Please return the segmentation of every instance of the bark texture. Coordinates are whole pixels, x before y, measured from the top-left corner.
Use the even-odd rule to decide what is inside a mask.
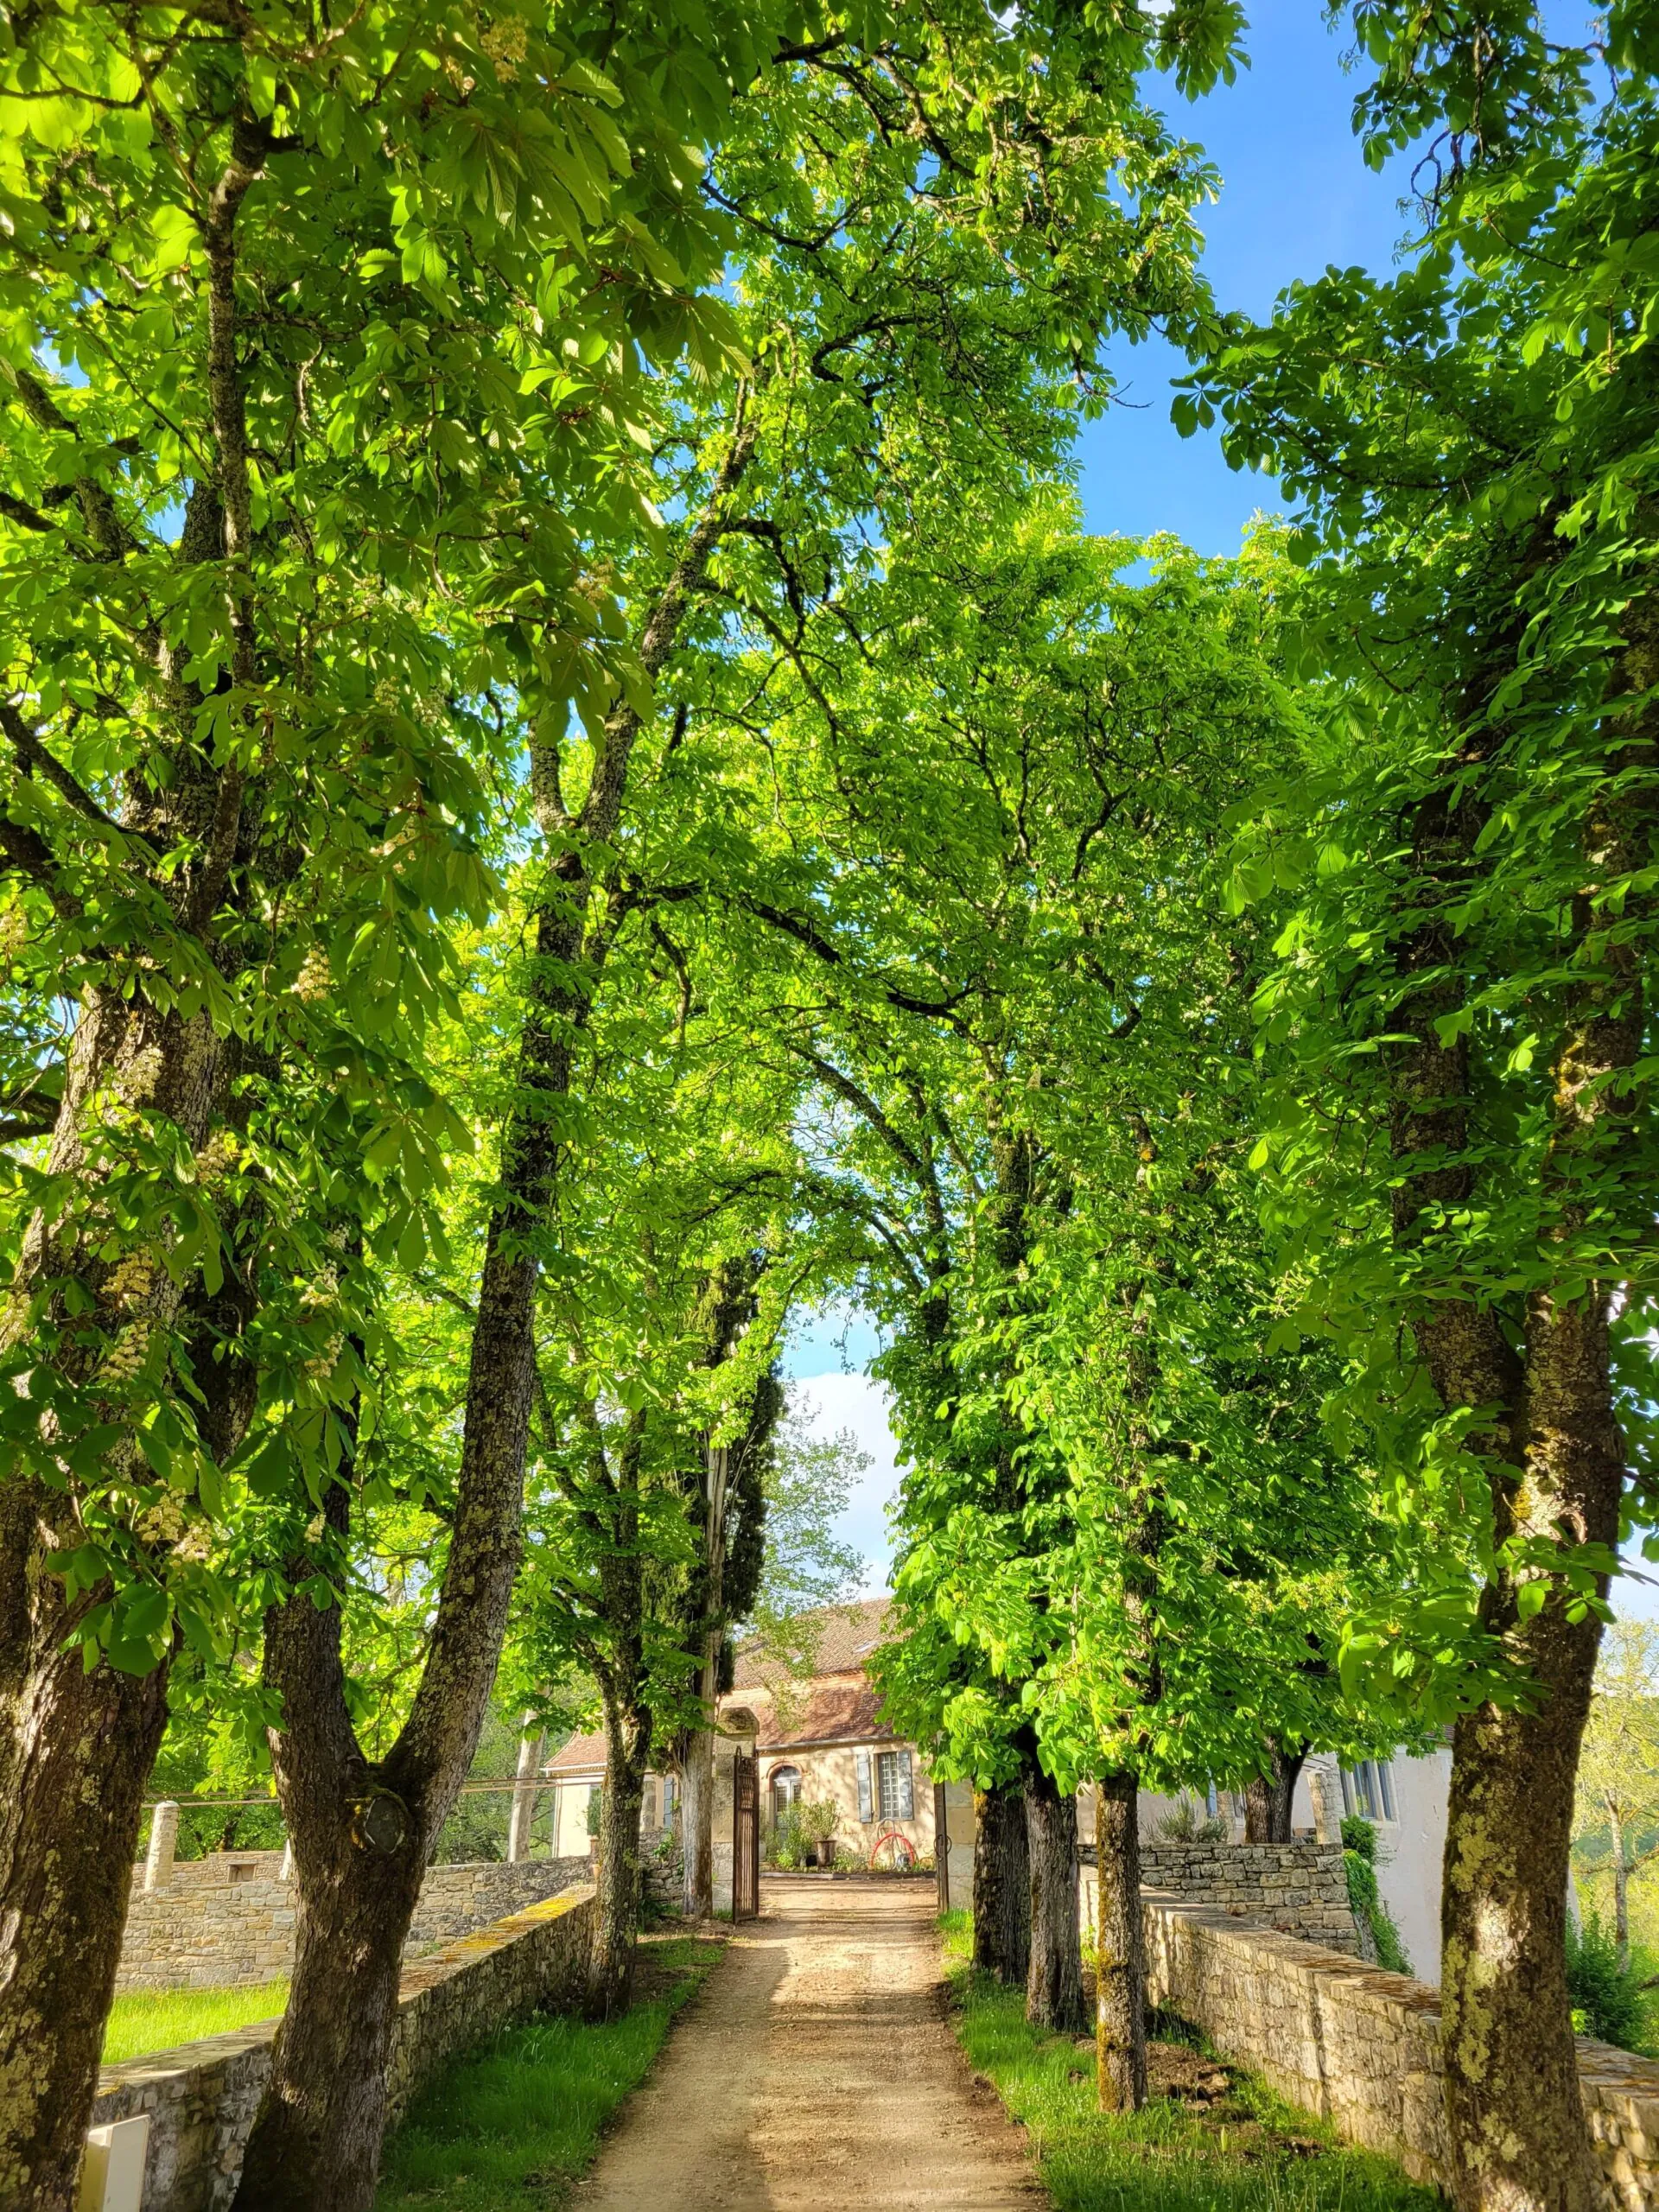
[[[1059,1791],[1052,1779],[1034,1764],[1027,1769],[1023,1782],[1030,1866],[1031,1951],[1027,1985],[1027,2018],[1031,2024],[1070,2034],[1082,2033],[1085,2024],[1082,1969],[1076,1799]]]
[[[42,1421],[36,1465],[9,1468],[0,1491],[0,2202],[55,2209],[73,2202],[127,1910],[143,1790],[166,1721],[168,1656],[142,1678],[99,1664],[83,1675],[79,1649],[62,1649],[113,1589],[105,1580],[70,1602],[46,1561],[77,1542],[79,1477],[66,1484],[51,1416]],[[225,1109],[232,1047],[205,1012],[188,1016],[146,997],[143,970],[122,959],[117,982],[94,982],[83,992],[66,1061],[47,1169],[75,1199],[38,1212],[25,1230],[0,1335],[0,1348],[15,1358],[38,1344],[40,1366],[73,1387],[92,1424],[119,1433],[104,1456],[118,1478],[138,1458],[134,1427],[158,1400],[181,1403],[177,1351],[193,1334],[200,1281],[165,1264],[171,1227],[126,1229],[108,1191],[172,1147],[197,1160]],[[245,776],[238,754],[216,760],[198,733],[203,697],[134,582],[114,585],[150,726],[150,757],[129,780],[119,813],[127,892],[225,977],[237,967],[218,925],[244,900]],[[205,468],[189,492],[175,562],[225,563],[234,679],[247,695],[258,684],[248,568],[251,492],[235,296],[238,213],[270,150],[264,126],[244,118],[232,126],[230,154],[208,194],[201,233],[207,262]],[[72,484],[73,524],[93,598],[138,549],[108,484],[110,455],[89,445],[46,383],[23,370],[10,379],[16,403],[87,464]],[[111,825],[10,699],[0,705],[0,725],[21,774],[50,783],[74,817]],[[0,810],[0,854],[71,920],[85,911],[38,827]],[[124,1531],[163,1586],[183,1516],[140,1515]],[[202,1406],[200,1431],[209,1451],[233,1450],[241,1426],[230,1402]],[[73,1277],[79,1296],[71,1308],[59,1286]],[[86,957],[97,964],[107,950],[89,938]],[[223,1395],[219,1381],[203,1375],[207,1399]]]
[[[597,1895],[589,1986],[589,2013],[600,2021],[618,2018],[626,2011],[631,1995],[639,1925],[641,1887],[640,1826],[645,1775],[650,1755],[651,1719],[638,1710],[614,1709],[607,1702],[607,1772],[601,1806]]]
[[[630,1419],[614,1476],[595,1421],[593,1435],[588,1510],[601,1551],[599,1578],[603,1635],[594,1639],[588,1656],[601,1687],[606,1720],[607,1765],[601,1806],[596,1917],[591,1960],[588,2004],[594,2018],[610,2020],[626,2012],[631,1991],[641,1898],[639,1834],[645,1776],[652,1751],[654,1720],[647,1701],[644,1563],[640,1546],[639,1487],[645,1415],[639,1412]]]
[[[1097,2104],[1102,2111],[1137,2111],[1147,2096],[1146,1972],[1138,1826],[1138,1779],[1133,1774],[1119,1773],[1106,1777],[1097,1784],[1096,1821],[1097,1888],[1096,2037]]]
[[[1293,1839],[1293,1811],[1295,1789],[1307,1755],[1303,1751],[1287,1752],[1275,1741],[1269,1745],[1270,1767],[1247,1783],[1245,1793],[1245,1841],[1253,1844],[1289,1843]]]
[[[976,1791],[973,1873],[973,1956],[975,1965],[1007,1986],[1022,1986],[1027,1979],[1031,1950],[1031,1901],[1028,1840],[1023,1795],[1017,1784]]]
[[[283,1726],[270,1732],[273,1766],[296,1873],[296,1964],[234,2202],[238,2212],[302,2212],[302,2207],[365,2212],[373,2201],[385,2120],[387,2070],[404,1942],[432,1846],[470,1758],[464,1679],[455,1684],[461,1710],[444,1717],[449,1757],[422,1739],[430,1724],[430,1662],[407,1726],[385,1763],[370,1763],[359,1745],[346,1700],[339,1603],[320,1610],[302,1593],[270,1610],[265,1624],[265,1676],[283,1697]],[[347,1492],[337,1484],[325,1500],[330,1529],[343,1544],[347,1521]]]
[[[524,1713],[510,1821],[507,1857],[509,1863],[518,1863],[531,1856],[534,1812],[546,1748],[546,1732],[535,1730],[533,1713]]]
[[[1591,2212],[1593,2175],[1573,2051],[1562,1942],[1575,1776],[1601,1630],[1594,1614],[1572,1621],[1565,1582],[1504,1551],[1482,1598],[1483,1623],[1538,1688],[1531,1711],[1479,1707],[1456,1728],[1442,1901],[1442,1994],[1452,2196],[1461,2212]],[[1446,1408],[1486,1409],[1472,1445],[1486,1468],[1497,1540],[1529,1540],[1543,1558],[1563,1545],[1616,1543],[1627,1458],[1614,1408],[1609,1326],[1622,1286],[1611,1274],[1599,1281],[1580,1255],[1646,1232],[1651,1197],[1632,1173],[1637,1091],[1626,1078],[1642,1054],[1645,989],[1637,952],[1616,924],[1637,913],[1637,892],[1605,906],[1598,892],[1645,866],[1655,830],[1651,805],[1607,800],[1597,782],[1583,819],[1583,888],[1573,900],[1558,1026],[1550,1041],[1549,1143],[1542,1192],[1562,1266],[1506,1328],[1489,1301],[1440,1296],[1414,1317],[1417,1350]],[[1468,1035],[1435,1028],[1461,997],[1457,911],[1479,865],[1479,804],[1456,791],[1453,774],[1480,768],[1498,735],[1481,722],[1469,747],[1420,804],[1413,827],[1414,914],[1399,950],[1411,1040],[1395,1052],[1395,1246],[1409,1263],[1426,1255],[1432,1281],[1439,1224],[1481,1201],[1481,1072]],[[1632,607],[1614,694],[1646,695],[1659,677],[1659,630],[1650,602]],[[1621,716],[1608,766],[1653,770],[1656,719],[1651,708]],[[1598,1212],[1592,1237],[1584,1192],[1594,1185]]]
[[[79,2174],[124,1929],[144,1785],[157,1750],[167,1713],[165,1669],[135,1677],[103,1664],[86,1675],[78,1646],[29,1667],[10,1726],[16,1738],[11,1787],[0,1809],[0,2206],[67,2212],[76,2204]],[[60,1585],[44,1577],[38,1595],[45,1611],[61,1618]],[[0,1510],[22,1502],[0,1494]]]

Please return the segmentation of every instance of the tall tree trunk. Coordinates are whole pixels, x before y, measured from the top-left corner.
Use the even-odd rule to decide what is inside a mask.
[[[168,1654],[146,1675],[126,1674],[100,1656],[86,1673],[78,1632],[92,1611],[114,1595],[107,1579],[72,1599],[48,1560],[79,1544],[78,1484],[63,1483],[64,1422],[109,1426],[119,1440],[105,1449],[97,1510],[122,1515],[118,1475],[137,1456],[132,1429],[157,1396],[177,1392],[170,1343],[190,1325],[183,1293],[156,1249],[138,1246],[124,1255],[125,1278],[91,1238],[38,1217],[29,1227],[0,1342],[15,1360],[44,1323],[60,1372],[33,1394],[49,1412],[0,1487],[0,2201],[55,2208],[73,2202],[125,1924],[143,1790],[167,1719]],[[116,1101],[140,1127],[168,1131],[194,1148],[205,1142],[219,1100],[224,1054],[206,1020],[189,1024],[94,993],[81,1007],[49,1162],[54,1176],[119,1174],[119,1160],[88,1166],[82,1118]],[[79,1279],[91,1313],[73,1330],[55,1298],[41,1317],[33,1310],[37,1281],[46,1270]],[[173,1535],[149,1535],[141,1523],[127,1532],[159,1584],[167,1583]],[[107,1202],[93,1194],[86,1211],[98,1223]],[[55,1478],[44,1481],[28,1464],[44,1459]]]
[[[54,1650],[49,1636],[27,1677],[13,1722],[21,1751],[0,1805],[0,2206],[67,2212],[77,2202],[79,2175],[126,1920],[143,1792],[167,1714],[165,1666],[136,1677],[101,1662],[86,1675],[78,1645]],[[43,1575],[35,1594],[40,1611],[62,1627],[61,1584]],[[0,1497],[0,1508],[28,1510],[22,1488]]]
[[[602,1443],[595,1434],[589,1523],[601,1551],[601,1601],[604,1624],[603,1648],[593,1655],[605,1707],[607,1765],[602,1798],[594,1936],[590,1962],[589,2010],[597,2019],[613,2019],[626,2012],[630,1998],[640,1909],[640,1823],[645,1777],[652,1750],[653,1719],[647,1700],[644,1572],[640,1535],[639,1488],[645,1420],[643,1409],[632,1415],[613,1482]]]
[[[340,1602],[319,1609],[303,1588],[266,1615],[265,1678],[282,1697],[282,1726],[270,1732],[275,1779],[293,1851],[298,1891],[296,1971],[234,2201],[236,2212],[369,2212],[374,2198],[386,2112],[386,2079],[404,1947],[430,1853],[467,1770],[492,1688],[517,1561],[518,1475],[502,1484],[503,1465],[465,1449],[448,1566],[420,1681],[407,1721],[384,1761],[365,1758],[353,1727],[340,1657]],[[337,1545],[332,1563],[340,1590],[350,1497],[342,1478],[325,1495],[324,1520]],[[315,1556],[290,1565],[290,1581],[308,1580],[321,1564]]]
[[[373,2203],[386,2119],[387,2081],[404,1944],[425,1869],[423,1827],[404,1829],[402,1844],[378,1849],[372,1840],[378,1818],[387,1818],[386,1837],[398,1833],[395,1811],[342,1797],[328,1807],[315,1803],[293,1828],[297,1881],[295,1962],[289,2000],[273,2051],[271,2074],[283,2087],[275,2114],[268,2093],[248,2147],[234,2203],[262,2212],[355,2212]]]
[[[1605,1802],[1609,1822],[1614,1891],[1615,1935],[1618,1958],[1621,1967],[1628,1967],[1630,1948],[1628,1908],[1629,1867],[1626,1861],[1624,1828],[1619,1805],[1611,1796]]]
[[[1541,1711],[1528,1717],[1485,1707],[1459,1720],[1455,1735],[1442,1910],[1443,2036],[1452,2132],[1454,2202],[1475,2212],[1590,2212],[1596,2200],[1571,2026],[1565,1962],[1566,1890],[1575,1770],[1583,1712],[1574,1694],[1573,1656],[1564,1651]]]
[[[533,1837],[533,1821],[540,1770],[545,1754],[546,1732],[532,1731],[533,1714],[524,1713],[510,1818],[507,1856],[509,1863],[517,1863],[531,1856]]]
[[[1096,2041],[1097,2104],[1102,2111],[1139,2111],[1147,2096],[1146,1969],[1138,1828],[1138,1779],[1122,1771],[1103,1777],[1096,1785],[1096,1835],[1097,1878]]]
[[[1530,1294],[1519,1346],[1489,1302],[1428,1296],[1412,1316],[1417,1347],[1444,1407],[1486,1410],[1469,1444],[1484,1461],[1499,1552],[1480,1605],[1483,1624],[1539,1692],[1529,1712],[1482,1706],[1457,1724],[1442,1894],[1442,2005],[1452,2194],[1461,2212],[1589,2212],[1594,2198],[1591,2155],[1574,2061],[1563,1952],[1575,1775],[1601,1629],[1593,1611],[1569,1619],[1574,1592],[1536,1562],[1566,1546],[1616,1544],[1627,1456],[1615,1416],[1608,1333],[1619,1283],[1593,1277],[1594,1255],[1648,1233],[1652,1205],[1632,1143],[1637,1092],[1623,1082],[1643,1051],[1643,980],[1636,948],[1614,925],[1635,920],[1646,893],[1626,887],[1647,863],[1653,825],[1649,780],[1617,792],[1622,768],[1653,769],[1656,715],[1649,706],[1610,725],[1610,757],[1585,813],[1583,888],[1573,900],[1560,1030],[1551,1046],[1550,1146],[1541,1185],[1563,1259],[1559,1281]],[[1499,741],[1490,721],[1476,719],[1471,744],[1420,804],[1413,827],[1412,925],[1398,949],[1404,992],[1395,1021],[1414,1033],[1395,1052],[1394,1234],[1398,1250],[1436,1281],[1438,1225],[1481,1200],[1475,1075],[1469,1035],[1452,1022],[1464,996],[1459,918],[1477,867],[1480,804],[1459,789]],[[1636,602],[1614,693],[1643,697],[1659,679],[1659,630],[1654,601]],[[1596,1192],[1593,1232],[1586,1214],[1587,1188]],[[1510,1544],[1529,1546],[1531,1557],[1517,1566]]]
[[[704,1920],[713,1914],[712,1817],[714,1787],[714,1732],[710,1724],[691,1730],[686,1736],[682,1761],[682,1831],[683,1910],[688,1917]],[[714,1630],[705,1630],[703,1656],[698,1671],[696,1693],[711,1718],[717,1700],[719,1637]]]
[[[601,1807],[598,1882],[589,1986],[589,2012],[599,2020],[616,2019],[628,2010],[639,1922],[641,1883],[640,1827],[645,1776],[650,1756],[652,1719],[637,1706],[626,1707],[607,1700],[607,1766]]]
[[[976,1792],[973,1872],[973,1957],[975,1965],[1007,1986],[1023,1986],[1028,1974],[1031,1948],[1031,1899],[1028,1839],[1023,1793],[1017,1783]]]
[[[81,994],[48,1164],[49,1177],[79,1198],[37,1212],[24,1233],[0,1338],[8,1356],[38,1344],[40,1427],[0,1483],[0,2201],[54,2211],[73,2202],[126,1917],[143,1790],[166,1722],[167,1658],[143,1678],[117,1674],[103,1658],[79,1683],[80,1652],[62,1647],[114,1590],[105,1579],[70,1604],[48,1560],[74,1546],[82,1484],[126,1528],[120,1532],[164,1589],[179,1530],[149,1531],[122,1500],[119,1478],[138,1453],[134,1433],[159,1401],[194,1412],[178,1384],[174,1337],[200,1277],[175,1281],[164,1249],[171,1232],[150,1224],[124,1239],[106,1190],[175,1147],[198,1158],[225,1106],[231,1051],[212,1017],[150,1001],[124,955],[120,975]],[[232,876],[245,826],[245,772],[239,744],[216,760],[197,733],[202,692],[182,677],[173,644],[142,616],[143,586],[114,586],[165,736],[128,779],[121,825],[140,837],[128,861],[209,966],[228,981],[238,964],[217,928],[240,895]],[[222,562],[232,674],[248,728],[259,682],[250,582],[251,483],[236,328],[236,226],[242,200],[262,172],[270,142],[264,127],[243,117],[201,213],[207,269],[207,466],[189,493],[175,559]],[[137,546],[104,477],[106,454],[73,484],[90,554],[88,574],[122,572]],[[0,817],[0,853],[68,918],[85,912],[34,823]],[[92,453],[41,380],[13,372],[12,384],[37,423]],[[33,774],[50,755],[13,701],[0,714],[13,753]],[[125,1432],[96,1454],[97,1474],[63,1478],[72,1430]],[[73,1326],[60,1285],[72,1278],[79,1294]],[[109,950],[89,931],[85,957],[97,963]],[[115,1135],[124,1120],[140,1141],[126,1153]],[[114,886],[118,905],[138,887]]]
[[[1082,1973],[1076,1797],[1065,1796],[1033,1761],[1022,1777],[1030,1862],[1031,1946],[1026,2015],[1030,2024],[1076,2035],[1085,2025]]]
[[[1245,1787],[1246,1843],[1255,1844],[1289,1843],[1293,1839],[1293,1812],[1295,1788],[1306,1760],[1306,1751],[1287,1752],[1275,1739],[1269,1739],[1270,1767],[1266,1773],[1251,1778]]]

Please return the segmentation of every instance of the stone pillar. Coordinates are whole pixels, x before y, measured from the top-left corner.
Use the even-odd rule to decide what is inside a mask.
[[[1324,1845],[1339,1843],[1342,1801],[1336,1760],[1323,1755],[1308,1762],[1308,1782],[1317,1840]]]
[[[146,1893],[160,1891],[169,1879],[175,1859],[181,1807],[177,1802],[165,1801],[154,1807],[145,1868],[143,1887]]]

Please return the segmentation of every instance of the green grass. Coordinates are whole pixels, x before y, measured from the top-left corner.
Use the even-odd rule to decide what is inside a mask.
[[[1232,2085],[1224,2099],[1205,2107],[1159,2094],[1135,2116],[1103,2115],[1095,2108],[1092,2045],[1028,2027],[1020,1993],[1005,1990],[970,1967],[969,1915],[952,1912],[943,1922],[959,2037],[972,2065],[995,2085],[1009,2113],[1024,2125],[1042,2178],[1059,2212],[1436,2212],[1442,2201],[1435,2191],[1413,2184],[1387,2159],[1340,2144],[1329,2129],[1288,2107],[1262,2084],[1229,2067]],[[1164,2035],[1201,2044],[1187,2032],[1166,2023]]]
[[[387,2145],[376,2212],[399,2212],[440,2204],[448,2212],[526,2212],[540,2200],[526,2191],[563,2191],[593,2161],[605,2123],[651,2069],[675,2015],[704,1980],[723,1948],[717,1939],[647,1936],[640,1948],[640,1998],[621,2021],[601,2026],[557,2015],[502,2033],[491,2045],[453,2064],[427,2088]]]
[[[116,1998],[106,2024],[103,2056],[105,2064],[174,2048],[197,2039],[276,2018],[284,2011],[289,1983],[283,1978],[261,1986],[128,1993]]]

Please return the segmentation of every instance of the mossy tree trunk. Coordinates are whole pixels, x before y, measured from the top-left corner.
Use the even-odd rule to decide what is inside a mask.
[[[1022,1777],[1030,1869],[1031,1951],[1027,1985],[1027,2018],[1032,2025],[1075,2034],[1083,2031],[1085,2018],[1083,1991],[1076,1797],[1064,1794],[1033,1760]]]
[[[973,1874],[973,1963],[1007,1986],[1023,1986],[1028,1974],[1031,1943],[1031,1896],[1027,1820],[1022,1790],[1016,1783],[976,1792]]]
[[[1096,1785],[1096,1834],[1097,1880],[1096,2044],[1097,2103],[1102,2111],[1139,2111],[1147,2096],[1146,1968],[1138,1824],[1138,1781],[1135,1775],[1120,1772],[1104,1777]]]
[[[588,2005],[593,2018],[613,2020],[626,2012],[631,1996],[641,1902],[640,1824],[645,1771],[650,1755],[651,1720],[638,1707],[624,1708],[607,1700],[607,1766],[601,1817],[598,1883]]]
[[[0,1803],[0,2206],[67,2212],[76,2204],[79,2170],[126,1921],[143,1791],[167,1716],[166,1669],[135,1677],[102,1662],[87,1675],[78,1643],[60,1649],[65,1624],[61,1583],[43,1574],[30,1594],[0,1590],[0,1605],[21,1597],[36,1648],[10,1721],[18,1752]],[[0,1510],[27,1511],[29,1494],[20,1486],[0,1499]]]
[[[1589,2212],[1596,2194],[1575,2063],[1563,1948],[1576,1768],[1592,1692],[1601,1624],[1558,1567],[1573,1547],[1616,1545],[1628,1459],[1615,1408],[1610,1330],[1624,1287],[1594,1257],[1649,1236],[1652,1204],[1639,1138],[1643,1093],[1633,1076],[1644,1049],[1644,976],[1636,934],[1656,826],[1652,798],[1659,715],[1640,703],[1611,723],[1605,774],[1592,784],[1582,824],[1582,885],[1564,917],[1548,1052],[1548,1145],[1538,1182],[1548,1229],[1539,1250],[1561,1255],[1511,1315],[1469,1296],[1425,1297],[1411,1316],[1416,1346],[1443,1407],[1480,1413],[1469,1445],[1486,1471],[1497,1552],[1479,1607],[1483,1624],[1537,1691],[1525,1710],[1486,1704],[1462,1717],[1455,1733],[1442,1897],[1442,2000],[1452,2194],[1461,2212]],[[1480,776],[1500,740],[1478,686],[1471,691],[1471,736],[1418,804],[1413,825],[1411,920],[1397,947],[1402,988],[1395,1025],[1413,1033],[1394,1049],[1393,1232],[1402,1259],[1440,1282],[1437,1236],[1486,1200],[1485,1071],[1461,1015],[1465,982],[1459,931],[1483,864]],[[1647,701],[1659,680],[1659,622],[1651,600],[1631,607],[1613,697]]]

